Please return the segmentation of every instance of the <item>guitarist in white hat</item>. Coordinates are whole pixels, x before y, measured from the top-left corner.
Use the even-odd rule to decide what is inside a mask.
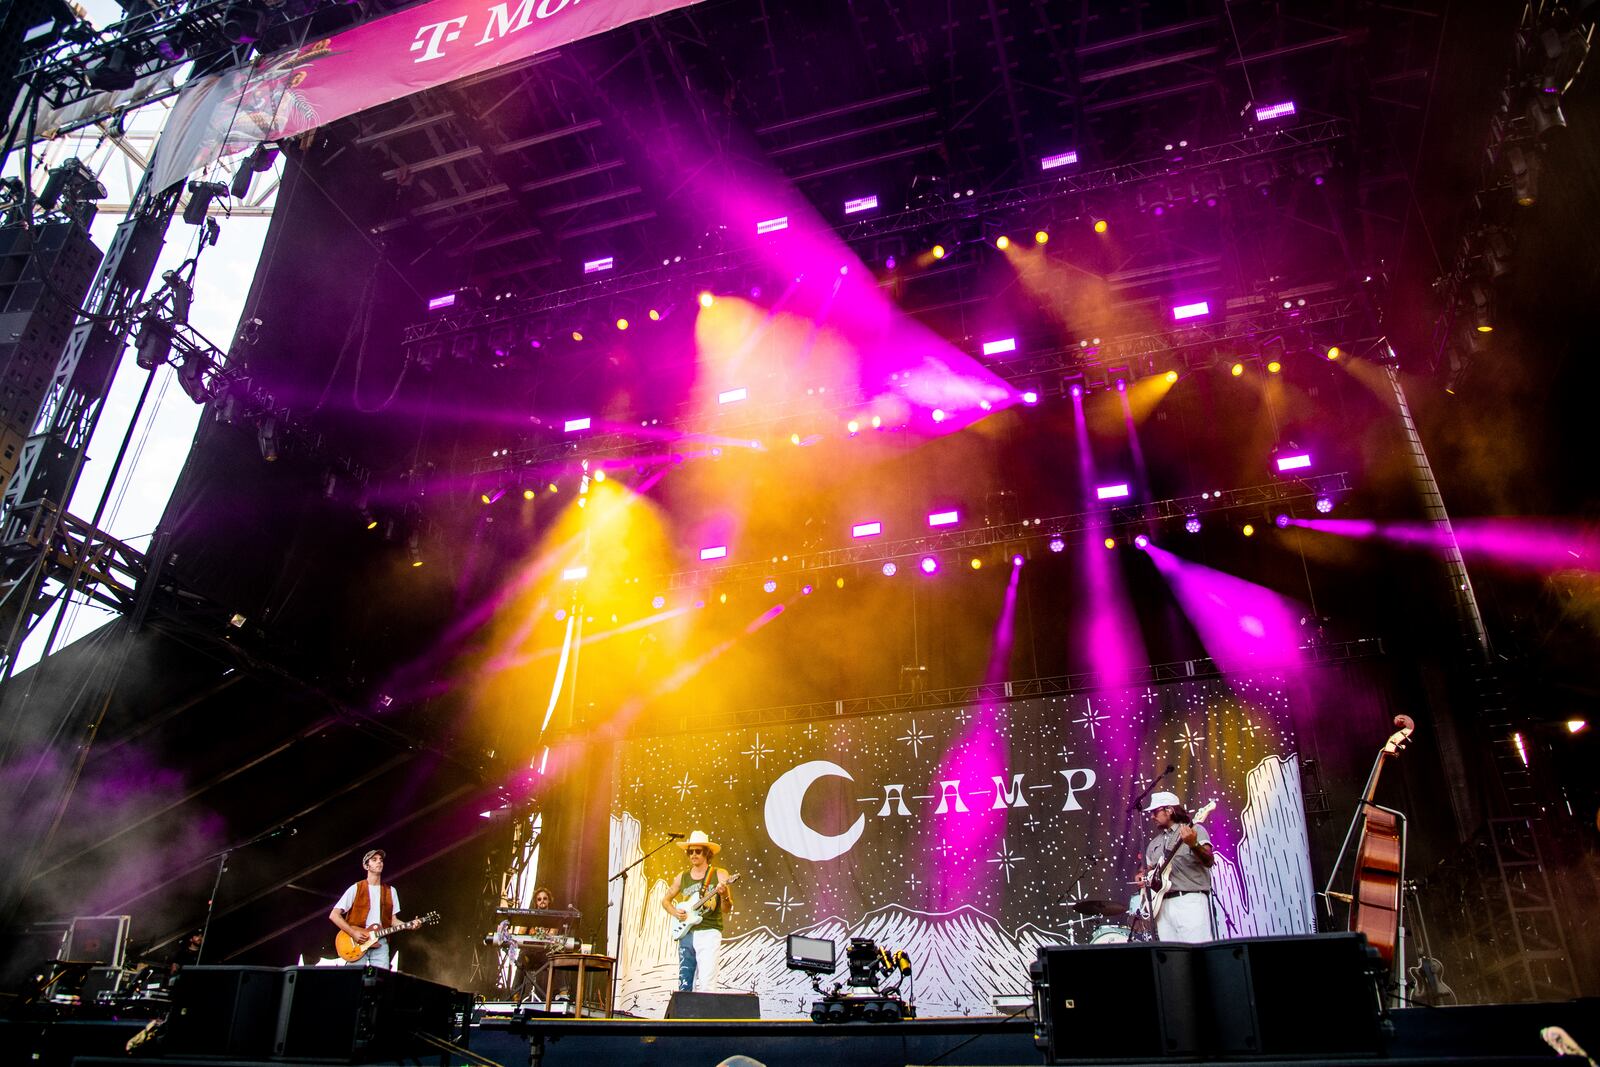
[[[1208,832],[1184,809],[1178,796],[1172,792],[1160,791],[1152,795],[1145,810],[1159,831],[1145,849],[1145,867],[1138,876],[1138,884],[1154,891],[1164,886],[1165,892],[1157,901],[1156,930],[1157,940],[1192,943],[1215,940],[1211,893],[1212,885],[1210,869],[1216,859]],[[1155,875],[1170,855],[1170,863],[1159,887],[1152,884]],[[1141,897],[1148,901],[1153,893],[1142,893]]]
[[[704,902],[697,910],[700,916],[679,939],[679,991],[710,991],[715,984],[725,916],[734,904],[727,870],[712,867],[711,860],[720,852],[721,844],[711,841],[705,832],[697,829],[677,845],[685,851],[690,865],[675,881],[669,883],[660,901],[662,908],[679,921],[691,919],[693,903],[704,896]]]
[[[357,945],[364,945],[377,928],[415,928],[420,922],[406,923],[398,917],[399,907],[396,889],[382,880],[385,852],[380,849],[371,849],[363,856],[362,865],[367,873],[365,881],[355,883],[346,890],[329,914],[330,921],[353,939]],[[346,963],[355,966],[371,966],[387,970],[390,965],[390,949],[386,938],[380,938],[378,944],[357,960]]]

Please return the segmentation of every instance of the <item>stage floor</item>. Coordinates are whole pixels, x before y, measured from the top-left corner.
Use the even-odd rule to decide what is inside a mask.
[[[615,1064],[631,1067],[712,1067],[728,1056],[742,1054],[773,1067],[910,1067],[914,1065],[1036,1065],[1042,1062],[1029,1020],[997,1018],[922,1019],[906,1023],[823,1025],[804,1020],[579,1020],[556,1018],[489,1018],[472,1027],[471,1051],[504,1067],[594,1067]],[[1261,1067],[1334,1067],[1373,1063],[1375,1059],[1417,1067],[1464,1063],[1487,1067],[1548,1066],[1555,1057],[1539,1036],[1543,1026],[1560,1025],[1588,1049],[1600,1048],[1600,1000],[1590,999],[1563,1003],[1406,1009],[1392,1013],[1393,1029],[1382,1056],[1362,1059],[1302,1056],[1240,1060]],[[5,1062],[31,1062],[44,1067],[106,1067],[133,1062],[149,1066],[206,1064],[258,1067],[263,1061],[150,1055],[129,1059],[120,1048],[142,1023],[103,1021],[0,1024]],[[1183,1058],[1140,1060],[1099,1056],[1063,1062],[1131,1067],[1186,1062]],[[1316,1033],[1315,988],[1307,986],[1307,1034]],[[1103,1048],[1105,1034],[1086,1034],[1086,1043]],[[464,1057],[450,1057],[451,1065],[469,1063]]]

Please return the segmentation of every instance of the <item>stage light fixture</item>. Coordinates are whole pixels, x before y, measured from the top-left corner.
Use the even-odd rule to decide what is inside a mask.
[[[853,436],[859,433],[860,428],[860,424],[858,420],[852,419],[847,422],[846,427],[849,434]]]
[[[937,573],[940,568],[937,558],[932,556],[923,556],[919,562],[920,569],[924,575],[932,575]]]
[[[1286,513],[1280,513],[1275,516],[1274,522],[1276,526],[1281,529],[1286,529],[1290,524],[1290,516]]]
[[[858,538],[876,536],[882,533],[882,525],[880,521],[872,521],[853,525],[851,537]]]
[[[1097,234],[1103,235],[1108,232],[1109,227],[1108,220],[1103,219],[1096,219],[1093,224],[1093,231]]]
[[[1053,537],[1048,544],[1049,550],[1053,553],[1059,553],[1063,552],[1066,546],[1065,540],[1059,537]]]
[[[882,417],[876,414],[871,417],[870,422],[871,427],[875,429],[880,429],[882,426]]]
[[[1255,528],[1253,524],[1247,523],[1242,528],[1241,533],[1246,537],[1253,537],[1255,532]]]
[[[983,564],[981,559],[977,557],[970,558],[969,566],[974,570],[978,570],[982,568]]]
[[[1230,367],[1230,374],[1235,377],[1239,377],[1243,375],[1244,371],[1244,367],[1242,363],[1236,362]]]
[[[1013,555],[1011,561],[1014,568],[1019,568],[1023,566],[1025,562],[1025,558],[1021,553]]]
[[[547,491],[552,494],[557,494],[559,491],[559,487],[557,483],[552,481],[547,484]]]
[[[1115,390],[1119,393],[1125,393],[1127,386],[1126,380],[1120,377],[1115,380]]]
[[[90,86],[101,91],[111,92],[124,91],[132,88],[138,80],[137,66],[138,58],[130,47],[120,45],[112,48],[104,60],[87,70],[87,80]]]
[[[845,580],[842,576],[835,579],[835,588],[841,590],[845,587]]]
[[[1309,469],[1312,465],[1312,459],[1310,453],[1295,453],[1277,457],[1275,463],[1277,470],[1281,473],[1294,470]]]
[[[1172,310],[1172,316],[1175,321],[1181,321],[1206,316],[1210,314],[1209,302],[1203,300],[1174,306]]]
[[[941,423],[945,420],[947,416],[943,409],[935,408],[931,414],[932,420],[936,423]]]
[[[763,583],[763,591],[768,594],[776,593],[777,588],[777,582],[774,578],[768,577]]]
[[[1134,544],[1136,548],[1143,550],[1149,548],[1149,538],[1143,534],[1137,534],[1134,539]]]
[[[535,499],[536,494],[534,489],[530,488],[525,488],[522,493],[523,499],[527,501],[531,501]]]
[[[1196,514],[1191,513],[1186,518],[1184,526],[1187,533],[1194,534],[1199,533],[1202,528],[1202,523]]]
[[[1009,249],[1011,242],[1008,236],[1002,234],[996,238],[995,243],[996,247],[1001,251],[1005,251]]]
[[[713,306],[715,302],[715,295],[709,291],[701,291],[698,296],[699,305],[703,308],[709,308]]]
[[[588,567],[583,565],[579,565],[573,567],[565,568],[562,573],[562,579],[565,581],[580,581],[587,577],[588,573]]]
[[[706,546],[699,550],[699,557],[701,561],[708,561],[718,559],[726,558],[728,551],[727,545]]]
[[[1294,101],[1285,101],[1256,108],[1255,113],[1257,122],[1265,122],[1294,116],[1296,112]]]
[[[1328,514],[1334,509],[1334,501],[1329,497],[1323,496],[1316,499],[1315,504],[1315,508],[1318,513],[1323,514]]]
[[[278,459],[279,451],[278,426],[276,416],[269,414],[261,418],[257,423],[257,431],[258,447],[263,460],[267,462],[274,462]]]
[[[1104,538],[1103,545],[1105,549],[1110,550],[1115,548],[1115,539],[1109,536]]]
[[[746,387],[739,387],[732,389],[723,391],[718,394],[718,401],[719,405],[733,403],[746,400],[748,397],[748,391]]]
[[[844,214],[849,215],[877,209],[879,205],[878,197],[874,194],[844,201]]]
[[[1039,394],[1036,390],[1030,389],[1022,392],[1020,395],[1021,400],[1024,405],[1032,406],[1037,404],[1039,400]]]
[[[936,527],[957,524],[959,520],[959,512],[954,509],[930,513],[927,517],[927,524],[931,527]]]
[[[570,335],[571,339],[575,342],[582,342],[584,339],[584,333],[580,330],[574,329]]]
[[[1169,384],[1175,384],[1178,380],[1179,376],[1177,371],[1173,370],[1169,370],[1164,376],[1165,381]]]
[[[761,235],[786,230],[790,224],[787,216],[779,216],[769,219],[758,221],[756,225],[756,234]]]
[[[170,358],[173,340],[173,328],[155,313],[150,311],[141,320],[135,340],[136,364],[142,369],[149,371],[164,363]]]
[[[1130,497],[1130,489],[1128,483],[1118,483],[1111,485],[1100,486],[1096,488],[1096,499],[1102,501]]]
[[[222,182],[189,181],[188,186],[189,199],[181,215],[186,224],[198,226],[204,223],[211,202],[215,197],[228,194],[230,188]]]
[[[583,261],[582,270],[585,275],[609,271],[614,268],[614,257],[608,256],[590,260]]]
[[[800,592],[802,596],[809,596],[814,592],[814,588],[810,583],[802,585]]]
[[[570,433],[590,429],[592,424],[592,417],[580,417],[571,419],[565,420],[563,426],[563,431]]]
[[[1341,357],[1342,353],[1338,346],[1330,346],[1326,351],[1326,358],[1330,361],[1336,361]]]
[[[1569,734],[1575,734],[1583,732],[1588,728],[1588,724],[1586,720],[1579,718],[1566,720],[1565,726]]]
[[[724,592],[719,594],[718,599],[719,604],[725,605],[728,601],[728,596],[726,592]]]
[[[989,356],[1012,352],[1016,350],[1016,341],[1014,337],[1009,337],[983,342],[982,347],[983,356]]]
[[[1281,370],[1281,363],[1275,360],[1272,360],[1267,365],[1267,369],[1270,374],[1278,374]]]
[[[1041,162],[1041,169],[1046,171],[1078,163],[1078,153],[1074,150],[1068,150],[1063,152],[1057,153],[1042,157]]]
[[[624,317],[620,317],[616,320],[615,324],[618,331],[625,331],[629,329],[630,323],[628,319]]]
[[[892,561],[886,561],[881,568],[881,573],[886,577],[894,577],[898,569],[896,563]]]
[[[1036,245],[1044,245],[1048,243],[1049,239],[1049,235],[1046,230],[1040,229],[1035,232],[1034,237]]]
[[[948,254],[946,248],[941,244],[935,244],[931,250],[932,259],[941,260]]]
[[[802,439],[800,435],[796,432],[791,434],[789,438],[790,443],[795,446],[801,445]]]

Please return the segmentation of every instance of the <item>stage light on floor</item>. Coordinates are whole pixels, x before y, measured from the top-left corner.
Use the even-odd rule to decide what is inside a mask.
[[[713,306],[715,302],[715,295],[709,291],[701,291],[698,296],[699,305],[703,308],[709,308]]]
[[[1242,363],[1235,362],[1230,368],[1230,374],[1235,377],[1243,376],[1244,371],[1244,367]]]
[[[1334,502],[1330,497],[1322,496],[1315,501],[1315,508],[1318,513],[1323,514],[1328,514],[1334,509]]]
[[[1063,552],[1066,546],[1065,540],[1059,537],[1054,537],[1048,544],[1049,550],[1053,553],[1059,553]]]
[[[932,556],[923,556],[919,563],[920,570],[926,575],[932,575],[937,573],[940,568],[938,560]]]
[[[1135,547],[1141,550],[1149,548],[1149,538],[1143,534],[1135,535],[1134,542]]]
[[[892,561],[888,561],[883,564],[881,568],[881,573],[886,577],[892,577],[896,575],[898,569],[896,563]]]
[[[1198,534],[1202,528],[1202,524],[1197,515],[1191,514],[1186,517],[1184,528],[1190,534]]]
[[[1255,530],[1253,524],[1247,523],[1242,527],[1241,533],[1246,537],[1253,537]]]

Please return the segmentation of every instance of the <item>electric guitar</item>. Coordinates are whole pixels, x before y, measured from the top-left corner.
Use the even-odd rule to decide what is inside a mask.
[[[705,907],[717,893],[719,887],[712,878],[708,876],[707,883],[698,894],[694,895],[688,902],[680,905],[685,914],[684,919],[672,918],[670,929],[670,935],[673,940],[679,940],[702,920]],[[737,880],[741,875],[731,874],[726,884],[731,884]]]
[[[1171,887],[1167,876],[1177,853],[1184,843],[1180,837],[1164,854],[1161,861],[1147,878],[1141,915],[1144,919],[1154,921]],[[1213,798],[1192,815],[1192,823],[1196,825],[1202,824],[1217,805]]]
[[[336,934],[335,945],[338,955],[347,962],[356,962],[360,960],[385,937],[391,934],[435,923],[439,920],[439,913],[434,910],[424,915],[402,923],[380,928],[375,924],[367,928],[370,935],[366,941],[358,944],[347,932],[341,930]]]

